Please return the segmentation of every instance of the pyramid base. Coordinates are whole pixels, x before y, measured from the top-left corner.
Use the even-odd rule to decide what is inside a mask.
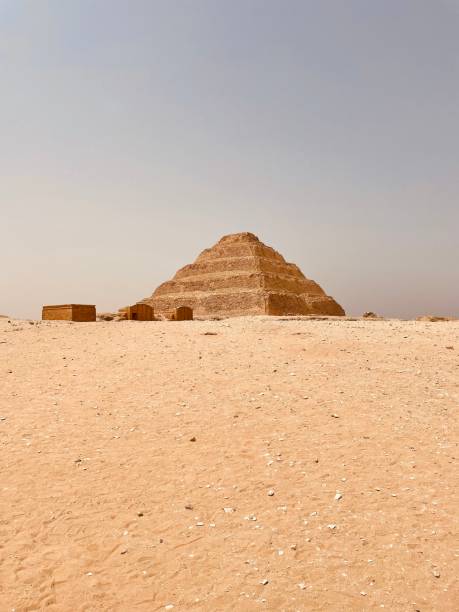
[[[240,292],[215,292],[211,294],[197,292],[193,293],[162,296],[145,300],[143,302],[150,304],[159,315],[167,313],[179,307],[185,306],[192,309],[195,317],[202,318],[247,316],[254,315],[271,315],[275,316],[294,315],[321,315],[344,316],[344,310],[331,297],[324,295],[310,295],[300,296],[285,292],[279,293],[260,291],[242,291]]]
[[[330,297],[325,295],[309,295],[299,296],[294,294],[284,293],[270,293],[266,300],[266,310],[265,314],[278,316],[291,315],[317,315],[344,316],[345,313],[342,307]]]

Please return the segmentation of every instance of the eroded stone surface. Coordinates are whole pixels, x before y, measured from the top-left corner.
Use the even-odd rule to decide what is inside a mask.
[[[192,307],[195,317],[222,317],[263,314],[278,315],[301,315],[320,314],[341,316],[345,314],[341,306],[332,298],[327,295],[317,283],[305,277],[296,264],[287,263],[281,255],[272,248],[265,245],[253,233],[240,233],[225,236],[210,249],[205,249],[198,257],[195,262],[180,269],[171,280],[160,285],[151,296],[142,301],[153,306],[157,313],[167,313],[180,306]]]

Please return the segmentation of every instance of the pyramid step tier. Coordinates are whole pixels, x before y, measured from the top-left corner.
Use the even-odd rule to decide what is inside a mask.
[[[190,276],[234,271],[238,272],[247,271],[257,271],[276,274],[280,274],[284,276],[289,275],[300,278],[305,278],[302,272],[296,265],[264,257],[239,257],[224,257],[216,259],[199,260],[182,268],[175,274],[174,279],[183,278]]]
[[[220,273],[216,274],[199,275],[168,281],[160,286],[155,293],[157,297],[168,294],[185,293],[196,291],[218,291],[224,289],[264,289],[268,291],[285,291],[300,294],[324,295],[323,291],[315,282],[301,278],[296,278],[292,276],[285,276],[270,274],[256,273],[244,271],[244,272],[233,272],[224,274]]]

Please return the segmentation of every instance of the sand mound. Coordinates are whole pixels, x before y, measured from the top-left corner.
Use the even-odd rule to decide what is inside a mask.
[[[448,317],[429,315],[423,315],[416,318],[416,321],[432,322],[453,321],[457,320],[456,318],[452,317]]]
[[[372,311],[367,311],[362,314],[363,319],[364,318],[369,319],[377,319],[381,318],[381,317]]]

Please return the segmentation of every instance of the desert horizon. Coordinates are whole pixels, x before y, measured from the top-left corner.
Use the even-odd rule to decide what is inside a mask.
[[[213,247],[202,250],[193,264],[182,265],[171,280],[161,283],[149,298],[145,298],[140,302],[168,310],[178,305],[190,307],[198,306],[195,317],[204,319],[220,317],[263,314],[286,315],[320,315],[359,316],[365,313],[377,314],[372,310],[363,308],[358,312],[348,312],[311,279],[307,278],[296,264],[287,262],[280,253],[265,244],[251,231],[224,235]],[[419,311],[411,316],[402,317],[397,315],[387,316],[378,308],[378,317],[411,320],[424,317],[457,318],[459,307],[450,311],[440,311],[435,314]],[[117,313],[123,306],[119,304],[114,308],[109,309],[93,304],[98,313]],[[269,298],[271,306],[262,305],[255,296],[264,288],[264,302]],[[68,304],[82,304],[81,300],[67,300],[55,303]],[[15,317],[32,320],[42,318],[36,312],[34,316]],[[190,274],[195,274],[196,282],[191,282]],[[205,307],[203,300],[210,299],[209,305]],[[298,296],[301,302],[307,301],[303,306],[299,305]],[[172,292],[169,297],[161,294]],[[203,280],[206,273],[209,279]],[[228,291],[234,292],[230,297]],[[205,298],[206,291],[210,295]]]

